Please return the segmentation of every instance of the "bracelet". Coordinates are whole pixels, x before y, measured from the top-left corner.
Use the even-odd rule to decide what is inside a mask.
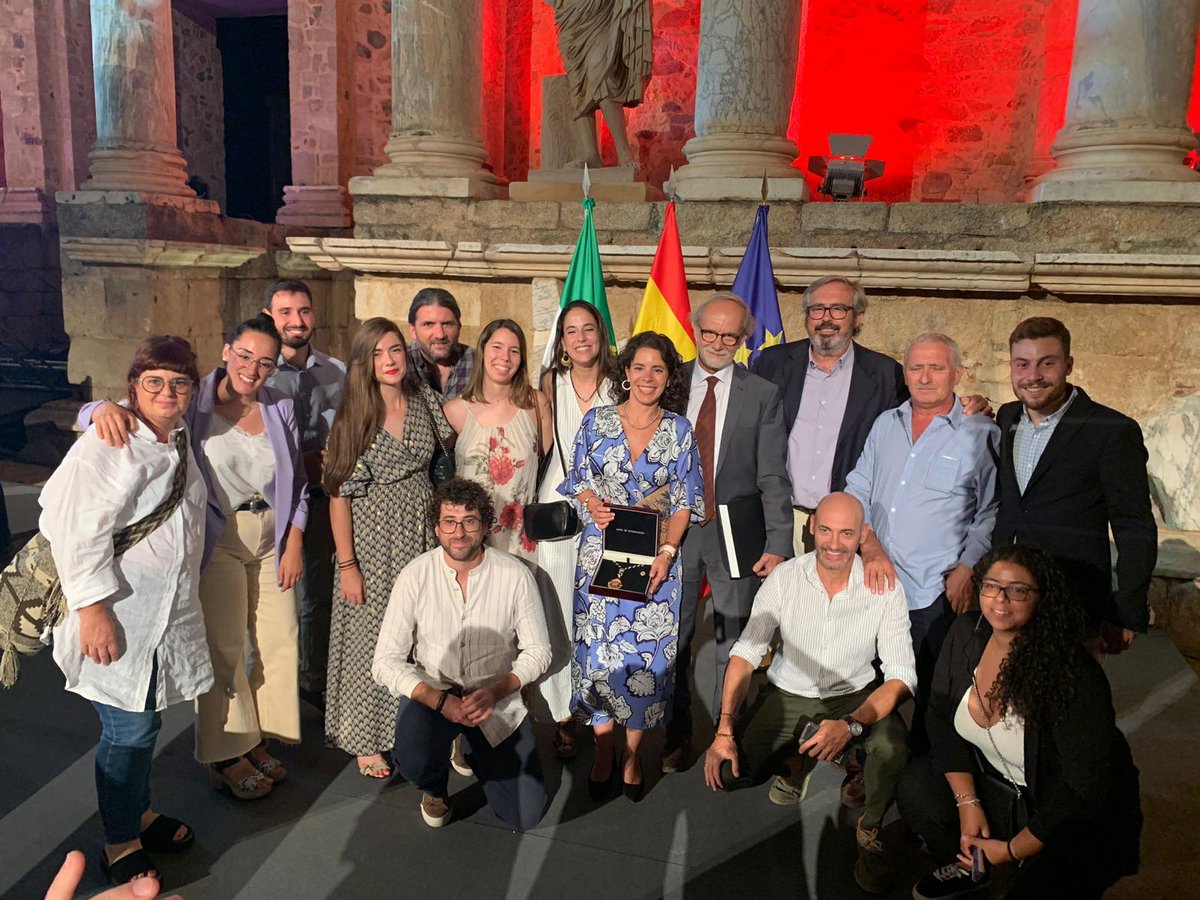
[[[343,570],[357,566],[359,561],[353,556],[351,559],[344,561],[338,561],[337,566],[338,570]]]
[[[733,733],[728,733],[716,732],[714,736],[717,737],[728,738],[732,739],[735,737]]]
[[[440,714],[442,711],[450,692],[447,690],[442,692],[441,696],[434,710],[435,712]]]
[[[981,805],[981,801],[977,798],[962,800],[956,802],[956,807],[961,807],[971,805]]]
[[[1024,860],[1014,853],[1012,846],[1012,840],[1011,838],[1006,841],[1007,852],[1011,859],[1019,864]]]
[[[736,720],[735,714],[725,713],[721,713],[718,717],[718,721],[722,719],[727,718],[734,720]]]
[[[677,554],[677,550],[676,546],[668,542],[663,542],[660,546],[657,555],[667,554],[670,559],[674,559]]]
[[[973,792],[964,792],[962,793],[955,793],[953,796],[954,800],[956,801],[968,798],[975,798],[977,795]]]

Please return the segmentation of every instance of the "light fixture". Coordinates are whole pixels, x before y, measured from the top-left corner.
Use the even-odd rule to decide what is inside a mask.
[[[872,141],[872,136],[847,134],[829,134],[830,156],[810,156],[808,166],[808,171],[823,178],[818,191],[838,201],[845,201],[866,196],[865,182],[882,176],[886,162],[879,160],[865,159],[866,153]]]

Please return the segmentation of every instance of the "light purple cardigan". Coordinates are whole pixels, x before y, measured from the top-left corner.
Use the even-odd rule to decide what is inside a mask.
[[[307,477],[302,463],[293,400],[280,392],[263,385],[258,392],[258,399],[267,434],[275,455],[275,475],[267,489],[268,501],[277,514],[275,518],[275,554],[277,569],[284,548],[286,532],[290,523],[303,532],[307,522]],[[224,368],[216,368],[202,379],[195,394],[184,415],[193,451],[208,490],[208,499],[204,548],[201,564],[201,572],[207,567],[217,540],[225,527],[226,517],[216,500],[210,472],[204,454],[214,412],[216,386],[225,374]],[[83,431],[90,426],[93,412],[103,401],[96,401],[82,406],[76,422]]]

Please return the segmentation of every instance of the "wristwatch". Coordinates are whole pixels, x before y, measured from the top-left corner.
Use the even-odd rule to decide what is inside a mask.
[[[846,723],[850,731],[852,740],[858,738],[863,735],[865,728],[863,724],[849,715],[842,717],[842,721]]]

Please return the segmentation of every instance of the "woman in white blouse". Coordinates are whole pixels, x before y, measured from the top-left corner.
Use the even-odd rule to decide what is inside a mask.
[[[554,343],[554,365],[542,376],[542,392],[551,402],[554,444],[538,491],[537,502],[556,502],[566,499],[556,491],[565,476],[563,461],[573,453],[574,442],[584,415],[595,406],[612,404],[615,366],[609,334],[595,306],[579,300],[567,303],[558,319]],[[539,542],[537,549],[538,578],[554,653],[550,670],[537,685],[557,728],[553,741],[556,754],[564,760],[576,755],[576,738],[570,705],[572,690],[570,662],[574,652],[573,613],[575,571],[578,553],[578,541],[573,537],[562,540]]]
[[[164,707],[193,699],[212,687],[213,680],[198,593],[199,570],[204,541],[206,488],[186,439],[181,420],[199,378],[195,353],[182,337],[151,337],[138,348],[128,374],[130,408],[142,424],[121,451],[109,448],[90,428],[73,447],[42,490],[40,529],[50,542],[70,612],[54,632],[54,659],[66,676],[66,688],[92,701],[102,728],[95,759],[97,792],[105,839],[101,865],[113,883],[160,875],[148,852],[178,852],[194,842],[192,829],[178,820],[155,813],[150,807],[149,772]],[[186,466],[182,498],[168,518],[120,557],[114,557],[113,532],[143,519],[171,494],[178,467]]]
[[[266,738],[299,743],[298,624],[294,587],[302,572],[301,541],[307,515],[307,487],[292,399],[264,385],[276,366],[281,340],[272,320],[261,314],[236,326],[222,352],[227,368],[218,368],[203,378],[184,417],[209,490],[200,595],[216,684],[197,701],[196,757],[209,766],[211,782],[242,799],[260,799],[287,776],[285,767],[266,750]],[[101,436],[118,444],[129,412],[113,403],[83,407],[81,424],[93,419]]]

